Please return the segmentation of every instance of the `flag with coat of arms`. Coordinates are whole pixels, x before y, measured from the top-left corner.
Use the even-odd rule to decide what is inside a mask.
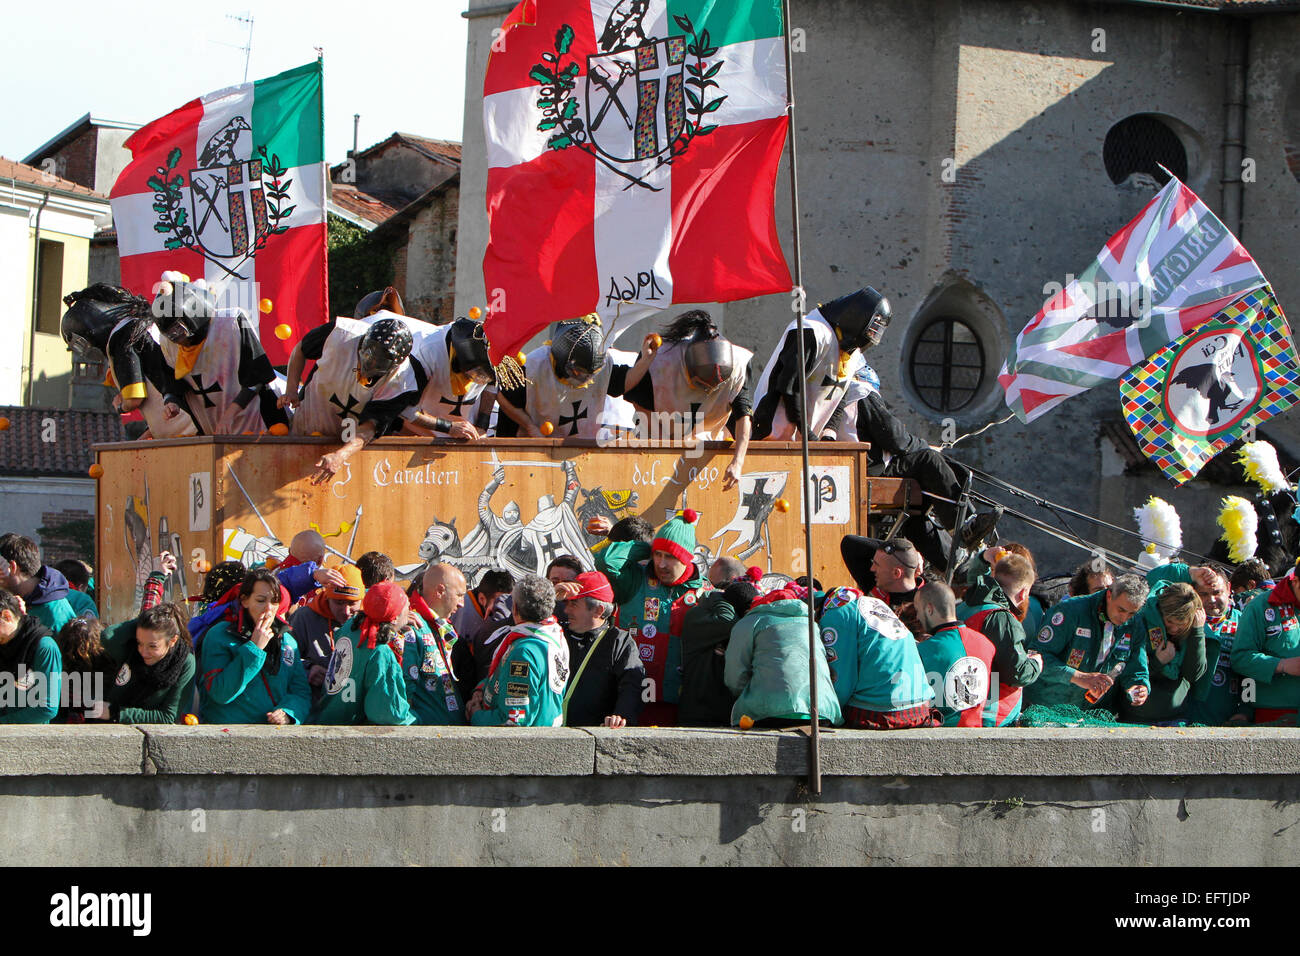
[[[1207,461],[1256,426],[1290,408],[1300,396],[1300,367],[1288,323],[1269,286],[1244,296],[1206,322],[1155,353],[1145,363],[1127,372],[1120,382],[1125,418],[1145,455],[1179,485],[1193,478]]]
[[[1092,263],[1042,306],[1020,335],[999,376],[1008,407],[1026,424],[1075,395],[1113,379],[1218,313],[1242,295],[1265,286],[1265,279],[1252,257],[1224,225],[1184,183],[1173,177],[1124,228],[1111,237]]]
[[[491,231],[483,265],[489,311],[485,326],[494,362],[512,354],[550,322],[595,312],[621,324],[676,302],[721,302],[791,290],[792,281],[774,226],[773,191],[788,125],[782,6],[780,0],[524,0],[508,15],[492,47],[483,89],[488,170],[486,196]]]
[[[201,96],[134,132],[125,143],[134,158],[114,183],[110,196],[121,264],[122,285],[146,297],[167,269],[206,280],[222,304],[243,307],[248,313],[273,364],[284,364],[297,337],[328,318],[324,157],[322,107],[322,65],[319,60],[268,78]],[[283,323],[293,332],[286,341],[267,333]],[[269,302],[270,312],[258,309]]]

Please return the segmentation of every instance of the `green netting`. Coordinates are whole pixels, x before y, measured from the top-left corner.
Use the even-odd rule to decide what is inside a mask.
[[[1113,726],[1119,723],[1117,717],[1112,713],[1104,709],[1086,710],[1070,704],[1058,705],[1031,705],[1023,710],[1018,724],[1023,727],[1086,727]]]

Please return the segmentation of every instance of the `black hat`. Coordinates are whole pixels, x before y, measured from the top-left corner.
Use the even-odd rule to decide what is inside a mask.
[[[471,375],[475,380],[488,384],[495,380],[495,372],[489,356],[488,343],[484,333],[482,323],[465,318],[457,318],[451,325],[448,332],[448,341],[451,351],[451,368],[456,374]]]
[[[404,307],[400,296],[394,288],[390,286],[382,290],[370,292],[359,301],[354,311],[354,318],[359,320],[381,311],[386,311],[405,316]]]
[[[203,279],[193,282],[186,279],[174,278],[175,273],[164,273],[163,280],[157,287],[158,291],[152,306],[152,315],[162,334],[175,343],[186,346],[197,345],[205,339],[211,319],[215,316],[217,305],[216,298]]]
[[[148,301],[132,294],[124,288],[100,283],[67,295],[63,301],[69,307],[61,319],[60,332],[69,349],[85,352],[95,350],[107,354],[109,341],[113,332],[123,320],[133,320],[140,325],[138,329],[133,329],[131,337],[133,341],[147,334],[147,325],[150,314]]]
[[[841,541],[840,550],[845,565],[860,590],[866,592],[875,586],[875,577],[871,567],[876,551],[883,551],[912,572],[920,569],[922,562],[920,553],[910,541],[901,538],[879,539],[855,535],[845,535]]]

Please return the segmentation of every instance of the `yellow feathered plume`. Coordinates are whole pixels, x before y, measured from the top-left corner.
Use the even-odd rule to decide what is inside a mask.
[[[1257,548],[1257,538],[1258,516],[1250,502],[1238,496],[1228,496],[1222,500],[1217,522],[1224,532],[1223,536],[1229,545],[1229,558],[1234,563],[1241,563],[1253,557]]]

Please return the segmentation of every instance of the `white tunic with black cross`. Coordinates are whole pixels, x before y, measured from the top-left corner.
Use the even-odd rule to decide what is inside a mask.
[[[554,371],[550,348],[544,345],[527,354],[525,370],[528,381],[526,413],[536,426],[549,421],[554,427],[553,438],[595,438],[601,426],[601,416],[608,391],[613,362],[608,356],[591,382],[584,388],[573,387],[561,381]]]
[[[485,386],[471,381],[467,392],[461,396],[456,396],[451,383],[452,372],[447,339],[450,326],[444,326],[427,332],[419,331],[414,334],[412,358],[420,364],[427,380],[419,402],[401,414],[406,420],[414,420],[417,410],[445,420],[471,422],[475,407]]]
[[[374,417],[365,415],[365,410],[379,403],[402,402],[413,403],[419,394],[416,371],[407,357],[392,373],[368,388],[357,380],[358,347],[369,326],[381,318],[399,318],[395,314],[381,311],[362,320],[336,318],[327,334],[320,355],[303,391],[302,401],[292,420],[291,429],[294,435],[318,435],[340,439],[344,418],[350,418],[359,423]]]
[[[242,409],[234,401],[245,387],[260,384],[268,386],[275,382],[274,371],[244,311],[237,308],[217,310],[209,324],[207,336],[193,368],[180,379],[191,391],[186,394],[186,400],[197,426],[204,435],[260,433],[266,429],[261,401],[256,396]],[[160,343],[165,360],[172,369],[176,368],[180,350],[177,344],[165,338]]]
[[[839,373],[840,351],[839,343],[834,329],[817,309],[804,317],[804,329],[812,333],[815,342],[810,370],[806,376],[808,398],[811,408],[809,437],[815,439],[821,434],[843,398],[850,379],[847,368],[843,378]],[[771,356],[756,388],[755,410],[758,415],[766,413],[771,378],[787,341],[797,332],[798,323],[795,319],[787,327]],[[793,440],[797,432],[796,425],[789,418],[783,400],[777,399],[772,413],[771,432],[766,437],[775,440]]]
[[[651,361],[648,371],[652,384],[656,413],[690,414],[694,423],[692,438],[699,440],[724,440],[728,438],[727,425],[732,415],[734,401],[745,386],[746,372],[753,356],[752,352],[732,344],[733,362],[730,376],[721,386],[709,393],[691,386],[685,364],[685,351],[690,342],[675,342],[663,345]]]

